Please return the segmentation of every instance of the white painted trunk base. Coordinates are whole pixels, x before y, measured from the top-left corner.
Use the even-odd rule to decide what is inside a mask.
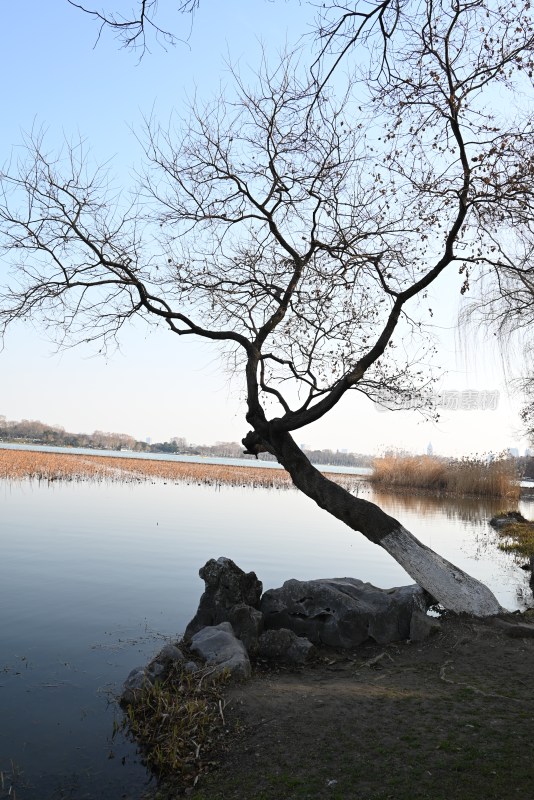
[[[457,613],[466,613],[480,617],[496,615],[503,610],[490,589],[424,545],[404,527],[400,526],[381,540],[380,544],[408,573],[412,578],[447,609]]]

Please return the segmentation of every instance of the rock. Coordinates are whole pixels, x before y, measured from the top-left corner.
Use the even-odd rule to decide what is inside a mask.
[[[155,684],[158,679],[162,680],[166,671],[164,664],[154,661],[147,668],[147,675],[151,683]]]
[[[191,651],[201,656],[208,666],[214,666],[216,675],[228,669],[233,677],[246,678],[250,677],[251,669],[249,658],[243,643],[235,636],[230,622],[223,622],[218,625],[204,628],[192,636],[190,647]]]
[[[353,578],[335,578],[306,581],[287,580],[282,588],[266,591],[262,599],[260,609],[263,613],[265,629],[288,628],[300,636],[304,636],[314,643],[343,648],[352,648],[371,638],[380,644],[409,638],[411,621],[413,612],[427,607],[430,597],[421,587],[415,585],[383,590]]]
[[[410,625],[410,633],[409,637],[411,641],[416,642],[424,641],[434,634],[439,632],[441,627],[439,620],[435,617],[431,617],[424,613],[424,611],[416,609],[412,614]]]
[[[258,638],[263,630],[263,614],[257,609],[249,605],[242,603],[229,609],[227,615],[227,621],[231,624],[235,634],[243,643],[248,652],[254,652],[257,646]]]
[[[152,659],[144,671],[149,681],[153,685],[159,681],[165,680],[174,664],[181,664],[186,660],[183,654],[176,645],[166,644],[156,657]]]
[[[169,643],[165,645],[155,658],[154,657],[153,662],[157,662],[163,664],[179,663],[185,660],[184,654],[181,651],[177,646]]]
[[[169,672],[171,666],[176,663],[182,663],[185,659],[183,654],[177,646],[170,644],[166,644],[157,656],[145,667],[137,667],[132,670],[125,681],[120,699],[120,703],[130,704],[134,703],[140,691],[165,679]]]
[[[243,639],[251,643],[261,630],[261,618],[252,612],[259,609],[260,600],[263,586],[254,572],[246,573],[242,570],[230,559],[222,557],[216,560],[211,558],[199,571],[199,575],[205,582],[205,590],[201,598],[197,612],[186,628],[184,639],[188,642],[194,634],[207,626],[216,626],[222,622],[230,622],[235,628],[236,635],[243,635]]]
[[[123,690],[120,697],[120,703],[128,705],[135,703],[137,698],[142,690],[152,685],[152,682],[148,673],[145,667],[135,667],[129,674],[123,686]]]
[[[265,660],[288,664],[299,665],[305,663],[314,648],[313,644],[306,638],[297,636],[293,631],[285,628],[266,631],[259,637],[257,655]]]

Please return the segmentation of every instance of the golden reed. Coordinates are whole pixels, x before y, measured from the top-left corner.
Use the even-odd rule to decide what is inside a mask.
[[[520,495],[519,478],[512,459],[502,458],[491,461],[475,457],[449,461],[432,456],[400,456],[390,455],[374,460],[373,465],[373,473],[370,479],[373,484],[385,488],[420,489],[449,494],[485,497],[503,497],[511,499],[518,499]]]
[[[157,480],[215,485],[272,488],[289,488],[293,486],[289,474],[283,469],[247,465],[239,466],[203,463],[170,461],[68,453],[49,453],[37,451],[0,449],[0,479],[31,479],[41,481],[56,481],[135,482]],[[358,479],[350,475],[333,473],[329,477],[349,489]]]

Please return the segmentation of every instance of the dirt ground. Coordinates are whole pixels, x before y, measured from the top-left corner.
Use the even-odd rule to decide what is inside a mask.
[[[503,629],[496,620],[484,621],[452,616],[442,619],[441,631],[422,643],[405,642],[384,646],[370,644],[349,652],[319,651],[313,663],[298,671],[257,669],[251,682],[228,689],[224,717],[228,734],[212,755],[219,765],[201,779],[190,795],[196,800],[288,800],[324,798],[335,800],[499,800],[534,797],[534,696],[533,692],[534,640],[526,631]],[[534,634],[534,612],[500,618],[515,623],[530,623]]]

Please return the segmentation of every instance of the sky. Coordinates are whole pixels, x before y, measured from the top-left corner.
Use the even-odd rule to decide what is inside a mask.
[[[166,51],[155,44],[139,63],[137,55],[121,49],[110,33],[104,33],[96,45],[96,25],[65,1],[19,0],[4,8],[0,64],[3,77],[0,149],[3,163],[15,156],[25,133],[43,127],[50,150],[60,147],[63,139],[81,136],[88,142],[93,160],[110,163],[120,182],[127,183],[140,155],[135,135],[144,115],[153,113],[164,121],[193,94],[207,98],[230,81],[227,61],[246,67],[257,65],[263,47],[272,57],[308,30],[314,16],[305,3],[262,0],[203,0],[192,24],[187,16],[172,21],[185,40]],[[165,329],[147,330],[137,323],[123,333],[120,349],[104,358],[87,347],[57,352],[50,333],[36,325],[19,323],[9,331],[0,359],[0,413],[11,419],[37,419],[75,432],[114,431],[157,442],[181,435],[193,444],[240,440],[247,431],[242,385],[221,371],[216,351],[209,344],[175,336]],[[514,446],[522,453],[529,443],[522,437],[518,413],[522,398],[507,387],[505,378],[517,372],[514,354],[502,355],[492,336],[482,329],[456,332],[459,306],[458,278],[444,277],[431,293],[438,353],[434,366],[442,373],[437,387],[445,404],[438,423],[426,420],[415,411],[381,412],[367,399],[351,392],[328,417],[296,434],[299,442],[308,446],[377,454],[391,448],[421,453],[431,444],[434,454],[451,455],[498,452]],[[122,8],[120,0],[109,0],[108,7]],[[0,260],[0,274],[7,264]]]

